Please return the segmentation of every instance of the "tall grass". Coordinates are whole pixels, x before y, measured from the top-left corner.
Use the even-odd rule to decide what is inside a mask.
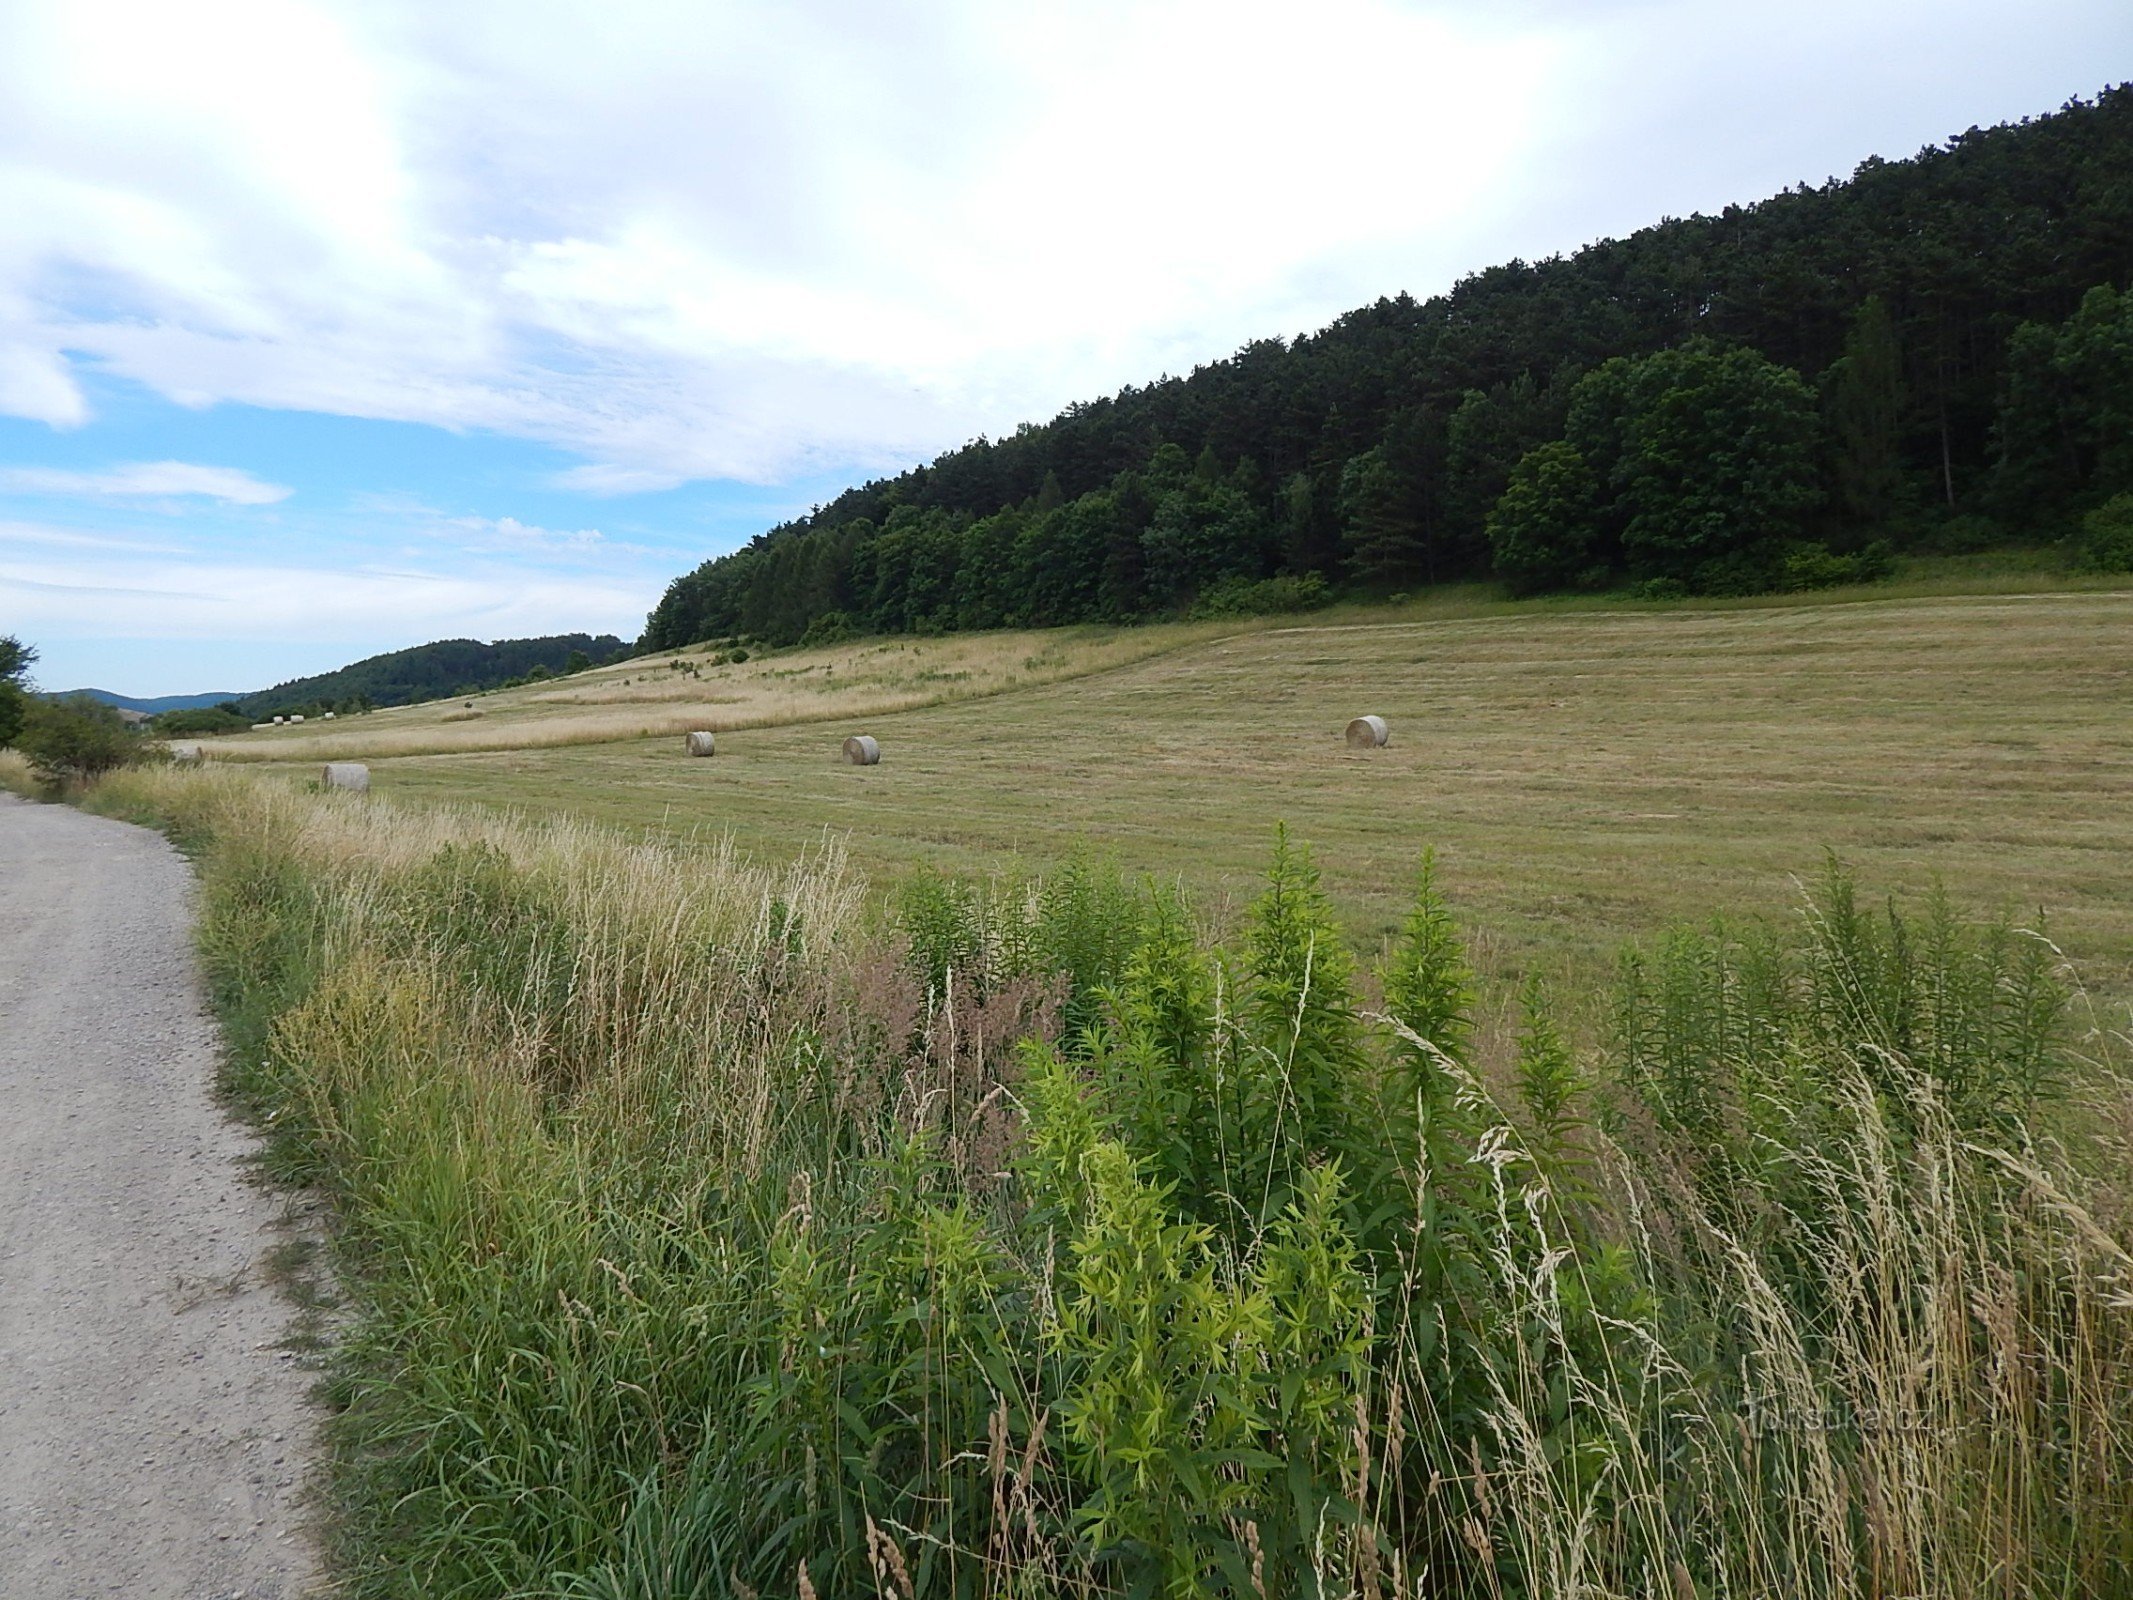
[[[1178,898],[1086,862],[1020,886],[913,879],[880,911],[831,849],[784,871],[564,825],[541,827],[166,769],[111,779],[95,803],[163,821],[203,853],[205,953],[233,1030],[232,1088],[272,1132],[278,1162],[336,1197],[352,1309],[334,1380],[338,1558],[354,1593],[635,1599],[756,1595],[2113,1596],[2133,1569],[2133,1095],[2115,1071],[2126,1041],[2081,1013],[2040,930],[1966,919],[1938,894],[1920,912],[1868,907],[1835,869],[1790,926],[1682,933],[1627,961],[1608,1039],[1575,1048],[1537,978],[1521,986],[1515,1038],[1485,1049],[1472,1019],[1492,1009],[1425,865],[1408,925],[1370,969],[1340,938],[1308,854],[1283,839],[1234,946],[1213,946]]]

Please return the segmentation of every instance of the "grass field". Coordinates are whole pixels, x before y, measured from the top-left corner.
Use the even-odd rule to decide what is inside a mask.
[[[92,785],[83,803],[171,828],[202,864],[202,960],[227,1024],[227,1088],[269,1134],[272,1168],[333,1197],[341,1310],[322,1491],[338,1593],[599,1600],[790,1595],[1296,1597],[2057,1595],[2116,1600],[2133,1557],[2133,1033],[2068,991],[2057,955],[1991,915],[2039,906],[2096,997],[2132,998],[2133,592],[2061,590],[1732,604],[1500,606],[1475,595],[1287,623],[863,644],[729,665],[644,659],[587,679],[217,746],[247,763],[145,764]],[[1135,879],[1055,862],[1084,846],[1188,886],[1211,929]],[[378,795],[302,791],[326,748],[371,760]],[[1666,923],[1766,911],[1811,906],[1742,937],[1660,933]],[[1350,751],[1340,730],[1363,710],[1391,721],[1388,749]],[[863,726],[883,743],[879,768],[843,766],[839,741]],[[717,715],[721,755],[687,759],[677,730]],[[1325,875],[1270,838],[1282,819]]]
[[[713,760],[686,759],[675,736],[689,709],[666,708],[663,736],[542,748],[543,712],[498,715],[486,734],[517,728],[529,747],[393,757],[364,729],[381,792],[596,819],[683,835],[731,833],[746,849],[789,857],[833,830],[865,868],[927,863],[977,873],[1043,865],[1088,843],[1132,869],[1182,877],[1215,908],[1250,892],[1277,819],[1314,845],[1350,931],[1368,941],[1390,930],[1404,906],[1415,855],[1435,845],[1447,887],[1512,968],[1530,951],[1557,968],[1595,968],[1625,939],[1723,907],[1782,909],[1833,848],[1872,886],[1922,888],[1942,876],[1972,901],[2047,911],[2051,930],[2102,994],[2133,992],[2133,593],[2071,592],[1700,608],[1499,608],[1373,621],[1367,613],[1232,633],[1024,636],[857,647],[918,673],[964,669],[1005,692],[897,711],[889,676],[800,702],[809,720],[730,733]],[[1351,752],[1339,738],[1346,719],[1367,710],[1391,720],[1389,748]],[[878,768],[840,765],[841,737],[863,727],[882,741]],[[750,664],[820,679],[834,661],[795,655]],[[1047,651],[1062,681],[1006,684]],[[672,680],[671,670],[635,662],[606,676]]]
[[[920,881],[874,903],[834,849],[783,867],[582,823],[310,792],[227,768],[151,765],[107,777],[85,803],[171,828],[200,860],[202,961],[227,1023],[226,1087],[269,1135],[270,1167],[331,1197],[339,1289],[323,1478],[334,1592],[363,1600],[756,1600],[768,1596],[1538,1600],[1577,1596],[2120,1600],[2133,1559],[2133,1102],[2124,1039],[2093,1031],[2034,940],[1962,922],[1971,895],[1892,925],[1831,880],[1808,918],[1747,942],[1677,939],[1613,991],[1613,1041],[1567,1051],[1548,995],[1522,985],[1514,1041],[1476,1037],[1505,986],[1472,979],[1451,906],[1424,892],[1383,970],[1383,1020],[1309,870],[1284,852],[1220,952],[1156,898],[1097,871],[1061,871],[1027,894]],[[1241,670],[1238,643],[1199,670]]]
[[[1249,627],[1233,621],[1146,628],[1096,627],[879,640],[731,662],[726,653],[704,645],[632,660],[560,679],[387,710],[343,720],[268,728],[214,742],[218,758],[234,760],[318,760],[572,746],[706,729],[720,732],[854,715],[875,715],[981,697],[1098,672]]]

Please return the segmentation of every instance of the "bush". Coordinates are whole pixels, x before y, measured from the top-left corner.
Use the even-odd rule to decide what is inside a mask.
[[[1798,544],[1789,549],[1784,558],[1780,586],[1787,591],[1808,590],[1879,581],[1889,578],[1894,569],[1894,553],[1886,541],[1878,541],[1857,552],[1839,555],[1820,544]]]
[[[231,705],[183,709],[161,713],[151,719],[150,726],[161,736],[211,735],[246,732],[249,728],[251,719]]]
[[[0,749],[6,749],[15,743],[27,717],[29,697],[17,684],[0,678]]]
[[[1999,524],[1984,516],[1966,513],[1949,517],[1927,532],[1920,542],[1920,547],[1933,554],[1952,555],[1975,554],[2006,543],[2007,535]]]
[[[1329,604],[1332,597],[1322,576],[1316,573],[1284,575],[1254,581],[1237,576],[1204,589],[1189,613],[1194,618],[1282,614],[1317,609]]]
[[[830,611],[814,619],[797,642],[801,648],[818,648],[842,643],[853,637],[855,631],[850,617],[844,611]],[[745,651],[735,651],[736,659],[746,660]]]
[[[2086,570],[2098,572],[2133,572],[2133,492],[2114,497],[2082,518],[2079,552],[2080,565]]]
[[[0,635],[0,749],[8,748],[20,733],[27,714],[29,697],[24,685],[29,668],[37,658],[37,651],[11,635]]]
[[[74,696],[64,700],[30,700],[21,732],[14,741],[43,781],[56,786],[86,780],[138,761],[148,748],[143,739],[124,721],[117,709],[85,696]]]

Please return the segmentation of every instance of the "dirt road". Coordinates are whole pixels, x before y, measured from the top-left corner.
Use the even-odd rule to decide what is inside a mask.
[[[189,947],[190,870],[158,835],[59,806],[32,806],[0,793],[0,1594],[11,1600],[68,1600],[114,1594],[134,1600],[266,1600],[303,1594],[315,1572],[297,1501],[311,1420],[305,1396],[311,1376],[281,1348],[291,1309],[266,1280],[265,1257],[284,1237],[277,1200],[246,1182],[241,1166],[252,1142],[211,1099],[217,1038],[202,1005]]]

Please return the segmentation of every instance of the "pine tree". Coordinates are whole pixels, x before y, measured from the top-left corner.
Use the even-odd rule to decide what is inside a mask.
[[[1398,478],[1381,445],[1349,460],[1340,477],[1339,503],[1350,551],[1350,570],[1364,584],[1389,585],[1405,581],[1421,571],[1425,554],[1422,529],[1406,504]]]
[[[1835,474],[1840,507],[1851,519],[1869,526],[1885,523],[1898,508],[1905,490],[1901,451],[1901,432],[1906,401],[1901,356],[1893,323],[1881,298],[1871,295],[1854,314],[1842,356],[1830,367],[1826,380],[1826,409],[1836,441]]]
[[[1065,503],[1065,494],[1056,471],[1047,469],[1035,500],[1034,511],[1041,516],[1057,510]]]

